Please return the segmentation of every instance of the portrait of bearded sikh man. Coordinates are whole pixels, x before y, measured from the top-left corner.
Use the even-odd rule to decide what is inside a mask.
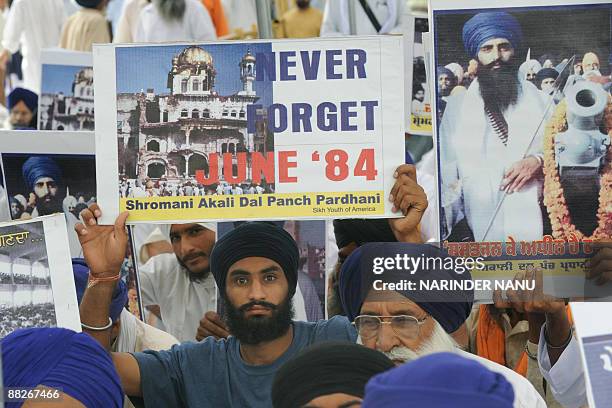
[[[32,217],[48,215],[58,212],[62,212],[62,202],[64,197],[60,190],[62,186],[62,171],[56,162],[52,158],[41,156],[34,156],[27,159],[22,166],[22,175],[29,192],[29,198],[25,212]]]
[[[464,219],[469,229],[467,237],[477,241],[483,240],[490,220],[505,190],[507,195],[486,237],[487,241],[506,241],[509,235],[516,240],[539,240],[543,234],[543,219],[540,204],[539,189],[543,182],[542,140],[544,127],[540,128],[531,145],[531,141],[544,115],[545,104],[540,92],[531,82],[519,80],[518,70],[523,58],[517,55],[522,39],[521,25],[515,17],[505,12],[484,12],[475,15],[464,24],[462,34],[464,48],[469,57],[478,60],[477,76],[466,92],[449,98],[439,131],[442,186],[441,199],[444,215],[444,238],[450,236],[455,226]],[[467,236],[459,236],[451,240],[461,240]]]
[[[435,352],[452,352],[469,359],[475,360],[491,370],[503,374],[512,385],[515,391],[514,407],[546,408],[545,402],[530,382],[514,371],[492,361],[461,350],[451,336],[465,321],[471,312],[473,291],[461,289],[463,284],[471,279],[469,271],[459,273],[452,269],[437,268],[432,264],[432,268],[411,271],[392,269],[385,269],[380,275],[373,272],[374,258],[395,258],[398,254],[402,257],[429,259],[444,258],[448,255],[435,246],[424,244],[386,243],[368,243],[354,250],[343,264],[340,275],[340,293],[342,305],[349,320],[353,322],[358,332],[357,342],[384,353],[398,365]],[[375,287],[376,280],[386,283],[412,282],[413,287],[395,291],[381,290],[380,283]],[[446,290],[437,290],[421,287],[421,283],[433,281],[454,285]]]

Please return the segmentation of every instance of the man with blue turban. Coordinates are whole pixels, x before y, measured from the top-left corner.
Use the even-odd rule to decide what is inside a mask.
[[[62,184],[62,172],[59,166],[52,158],[44,156],[31,156],[26,160],[22,166],[22,175],[29,192],[29,199],[27,207],[25,211],[34,217],[52,214],[58,212],[62,212],[62,205],[63,197],[59,191]]]
[[[369,348],[381,351],[398,365],[433,353],[451,352],[480,363],[490,369],[503,375],[514,387],[516,394],[515,407],[545,408],[545,402],[528,380],[512,370],[494,362],[461,350],[451,335],[460,328],[471,312],[473,295],[471,277],[466,266],[461,266],[457,258],[450,258],[446,253],[434,246],[425,244],[385,243],[369,243],[358,248],[345,260],[340,273],[340,294],[342,305],[347,316],[354,324],[358,332],[358,342]]]
[[[410,400],[410,406],[434,408],[512,408],[515,400],[515,393],[511,384],[500,374],[475,361],[450,353],[435,353],[374,376],[366,385],[363,408],[398,408],[406,406],[406,402]]]
[[[8,96],[9,122],[5,127],[8,129],[13,129],[17,130],[22,129],[37,129],[37,119],[38,95],[35,93],[27,89],[17,87]]]
[[[542,142],[543,130],[539,125],[544,116],[545,104],[538,89],[532,83],[519,79],[523,35],[519,21],[511,13],[497,11],[478,13],[469,19],[462,27],[462,40],[467,57],[477,60],[476,78],[466,92],[449,97],[439,131],[442,186],[442,198],[444,218],[443,238],[460,234],[456,239],[468,237],[472,240],[506,241],[510,235],[515,240],[539,240],[543,234],[543,221],[539,201],[539,194],[543,180],[541,176],[543,164]],[[505,190],[507,194],[497,214],[496,209]],[[455,27],[438,27],[442,31],[451,30]],[[458,232],[460,227],[466,232]]]
[[[119,378],[109,354],[92,338],[87,334],[61,328],[29,328],[15,331],[1,340],[3,383],[5,388],[25,389],[30,388],[53,391],[59,391],[58,400],[39,399],[6,403],[6,408],[17,408],[23,405],[32,406],[63,407],[90,407],[123,408],[123,394]]]

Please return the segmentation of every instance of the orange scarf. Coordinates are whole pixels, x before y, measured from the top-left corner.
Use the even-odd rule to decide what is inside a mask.
[[[487,305],[481,305],[479,309],[479,316],[476,339],[478,355],[502,365],[506,367],[505,348],[505,334],[503,330],[493,318],[490,314]],[[528,356],[524,350],[514,370],[514,371],[525,377],[527,373],[528,363]],[[569,306],[566,306],[566,311],[571,325],[573,319]]]
[[[505,348],[505,334],[503,330],[493,318],[490,314],[487,305],[480,305],[479,312],[479,316],[476,339],[477,345],[477,351],[479,356],[495,362],[506,367]],[[528,355],[523,351],[514,371],[525,377],[527,373],[528,361]]]

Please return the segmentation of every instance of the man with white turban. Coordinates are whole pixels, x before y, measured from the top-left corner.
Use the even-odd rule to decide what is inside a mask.
[[[528,61],[523,62],[519,68],[519,79],[522,81],[527,81],[535,83],[536,74],[542,69],[542,67],[538,60],[526,60]]]
[[[521,46],[522,32],[519,22],[507,12],[484,12],[475,15],[464,24],[462,36],[466,53],[478,61],[477,76],[466,92],[449,98],[440,129],[442,192],[441,200],[445,216],[444,238],[448,237],[459,222],[465,219],[475,240],[506,241],[510,235],[516,240],[539,240],[544,232],[538,192],[542,182],[542,129],[538,130],[545,108],[540,92],[533,84],[519,80],[518,69],[519,63],[514,51]],[[489,223],[505,190],[507,195],[490,228]]]
[[[217,309],[217,296],[215,282],[210,272],[209,257],[215,243],[216,233],[216,223],[205,223],[199,224],[172,224],[169,231],[169,239],[173,249],[174,253],[161,253],[150,258],[139,270],[143,305],[162,320],[165,330],[181,341],[195,341],[199,323],[206,312]]]

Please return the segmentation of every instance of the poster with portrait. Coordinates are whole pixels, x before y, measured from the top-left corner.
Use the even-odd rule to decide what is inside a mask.
[[[42,72],[41,82],[42,86],[38,109],[38,130],[75,131],[94,131],[93,62],[92,53],[71,51],[60,49],[43,49],[41,53]]]
[[[80,320],[68,243],[65,218],[60,213],[31,220],[0,223],[0,339],[17,329],[33,327],[62,327],[81,332]]]
[[[72,257],[82,257],[82,252],[74,227],[78,221],[79,213],[96,200],[95,145],[93,132],[0,131],[0,160],[3,176],[1,182],[6,198],[5,202],[9,207],[0,210],[10,217],[3,221],[30,219],[59,212],[65,215],[70,248]]]
[[[320,220],[300,221],[296,220],[288,220],[284,221],[271,221],[282,227],[296,240],[299,252],[298,277],[298,286],[293,299],[293,303],[295,314],[295,320],[315,322],[325,318],[326,280],[326,220]],[[218,238],[243,223],[244,222],[230,222],[218,223]]]
[[[407,14],[405,50],[406,60],[406,81],[407,91],[405,95],[406,101],[406,109],[409,115],[407,118],[407,128],[406,132],[412,135],[431,136],[432,132],[432,125],[430,81],[428,80],[425,56],[426,52],[426,45],[423,39],[423,33],[429,32],[429,23],[427,14]]]
[[[106,177],[98,186],[99,200],[106,212],[101,221],[109,224],[122,209],[130,212],[129,222],[170,222],[184,220],[212,221],[247,219],[378,217],[394,217],[388,198],[396,167],[404,161],[403,90],[404,59],[401,37],[377,36],[349,40],[340,38],[162,45],[95,45],[94,50],[97,153],[104,159],[98,161],[98,174]]]
[[[535,5],[529,1],[467,1],[431,0],[430,20],[433,42],[433,64],[439,72],[434,106],[437,116],[434,126],[435,147],[437,151],[440,229],[441,240],[451,243],[488,242],[503,245],[503,253],[513,257],[534,256],[547,260],[568,256],[584,261],[587,253],[567,253],[567,248],[582,248],[595,241],[609,240],[612,235],[612,153],[609,133],[612,128],[612,111],[608,91],[611,85],[609,64],[612,5],[603,1],[549,1]],[[462,84],[454,81],[453,64],[459,64],[465,73]],[[553,268],[549,276],[567,277],[567,268]],[[500,273],[512,276],[520,271],[511,267]],[[453,89],[442,89],[440,82],[447,83]],[[486,246],[474,247],[478,253]],[[556,24],[541,24],[552,20]],[[441,82],[441,73],[447,75]]]

